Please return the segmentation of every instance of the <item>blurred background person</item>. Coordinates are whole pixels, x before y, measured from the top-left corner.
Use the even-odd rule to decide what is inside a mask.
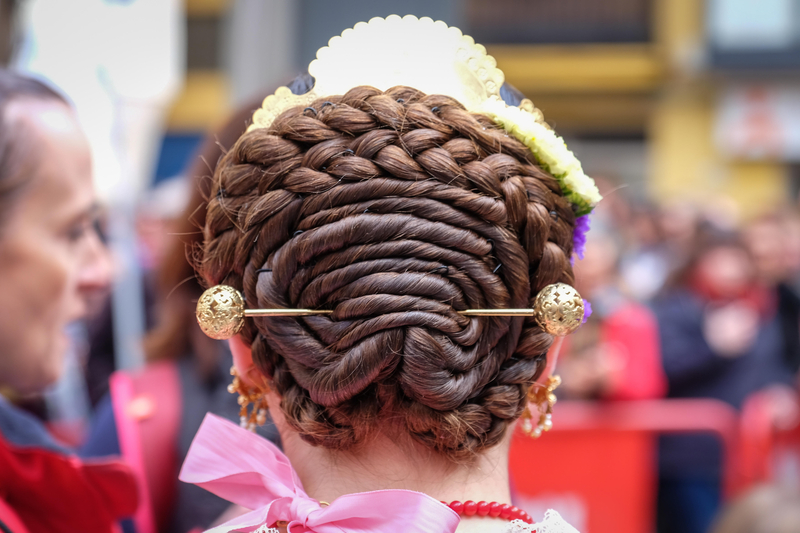
[[[786,358],[786,345],[778,316],[776,303],[769,290],[759,283],[753,257],[738,235],[707,225],[700,230],[686,266],[653,305],[659,324],[662,358],[669,386],[670,398],[716,398],[738,409],[750,395],[767,387],[782,386],[790,389],[795,384],[796,366]],[[702,435],[662,436],[660,450],[659,531],[707,531],[720,504],[722,461],[719,444],[713,437]]]
[[[94,297],[106,290],[111,280],[110,260],[97,232],[97,203],[93,189],[90,149],[74,114],[62,96],[38,82],[0,69],[0,200],[4,214],[0,227],[0,295],[5,312],[0,323],[0,385],[8,398],[38,394],[58,379],[69,342],[67,325],[84,317]],[[133,512],[137,500],[133,475],[121,464],[112,462],[83,464],[51,437],[40,421],[15,407],[0,395],[0,518],[9,522],[15,530],[113,532],[116,520]]]
[[[671,274],[678,264],[677,257],[670,254],[670,247],[664,236],[659,220],[659,208],[651,202],[641,202],[631,204],[631,217],[622,224],[614,224],[613,229],[626,228],[634,237],[625,242],[620,252],[619,271],[621,288],[631,298],[641,303],[646,304],[659,293]]]
[[[619,270],[622,237],[626,234],[608,226],[605,221],[612,221],[621,210],[613,208],[623,201],[622,199],[598,207],[593,215],[594,221],[587,240],[584,258],[575,262],[576,287],[582,296],[590,302],[592,311],[590,319],[565,341],[557,367],[563,381],[562,386],[567,398],[618,400],[638,400],[664,397],[666,390],[666,381],[662,370],[657,323],[652,313],[647,307],[628,296],[621,285]],[[612,193],[604,196],[618,197],[622,195]]]
[[[194,189],[189,179],[181,174],[160,181],[144,192],[137,205],[135,222],[137,263],[141,270],[144,308],[144,326],[149,331],[155,324],[154,298],[159,270],[164,264],[165,257],[179,233],[189,231],[184,227],[186,219],[185,208]],[[107,298],[102,308],[87,324],[87,335],[88,353],[85,365],[85,379],[91,405],[95,406],[108,392],[108,379],[117,367],[114,322],[114,307],[111,300]],[[169,257],[175,269],[185,261],[183,257]]]
[[[786,214],[784,227],[785,231],[784,249],[786,253],[787,284],[794,290],[795,294],[800,294],[800,210],[799,209],[789,210]]]
[[[800,494],[795,490],[773,485],[762,485],[754,488],[738,498],[727,506],[715,522],[712,533],[793,533],[800,530]]]
[[[210,412],[239,423],[239,407],[236,396],[229,393],[231,358],[226,343],[213,340],[201,332],[195,316],[196,303],[203,290],[188,259],[201,242],[211,175],[220,157],[242,134],[259,99],[237,111],[225,125],[206,139],[195,156],[186,176],[163,181],[148,196],[151,201],[140,210],[139,233],[144,259],[146,284],[157,297],[150,301],[148,322],[151,326],[143,341],[147,364],[137,371],[119,372],[115,379],[131,379],[136,383],[159,378],[159,392],[150,394],[154,411],[170,413],[158,422],[174,440],[142,437],[141,445],[150,463],[158,462],[163,470],[147,481],[158,531],[181,533],[209,528],[230,506],[228,502],[196,486],[177,482],[178,472],[205,414]],[[124,426],[138,425],[142,420],[125,415],[129,401],[117,394],[112,384],[111,395],[100,400],[91,431],[80,453],[86,456],[100,456],[124,453],[126,447],[120,441],[121,435],[131,434]],[[280,442],[273,424],[269,423],[258,429],[259,434],[275,442]],[[98,337],[97,360],[108,361],[102,350],[113,349],[113,343]],[[105,319],[105,325],[93,329],[110,333],[110,324]],[[178,397],[178,409],[166,403]],[[169,379],[163,379],[164,369],[169,369]],[[126,458],[135,462],[136,456]]]
[[[767,293],[767,297],[773,301],[783,340],[784,360],[796,373],[800,366],[800,297],[794,284],[799,271],[797,255],[800,247],[800,235],[794,230],[795,218],[788,212],[776,210],[776,212],[759,217],[745,226],[743,234],[746,245],[753,258],[757,282]]]

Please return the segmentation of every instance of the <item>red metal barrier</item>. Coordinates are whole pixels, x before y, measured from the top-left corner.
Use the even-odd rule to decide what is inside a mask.
[[[800,474],[800,412],[798,408],[796,394],[786,389],[781,390],[769,389],[749,397],[743,406],[740,420],[741,448],[740,470],[744,484],[750,485],[784,479],[795,482]],[[786,404],[795,403],[794,407]]]
[[[702,399],[698,400],[662,400],[610,403],[578,402],[560,402],[554,409],[554,429],[536,441],[518,431],[513,438],[510,457],[510,469],[516,504],[538,519],[547,507],[555,508],[580,531],[592,533],[640,533],[652,530],[654,522],[654,507],[657,475],[656,440],[657,434],[702,432],[714,434],[722,442],[725,468],[724,484],[726,495],[731,495],[741,488],[738,445],[739,416],[736,410],[723,402]]]

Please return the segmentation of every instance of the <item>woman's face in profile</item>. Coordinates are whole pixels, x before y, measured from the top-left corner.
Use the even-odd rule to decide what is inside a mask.
[[[9,104],[6,110],[6,126],[13,128],[22,136],[16,146],[26,149],[25,156],[33,159],[26,167],[29,173],[19,196],[13,201],[0,226],[0,377],[0,383],[24,394],[38,391],[58,378],[68,339],[65,332],[67,324],[85,316],[89,293],[107,288],[110,280],[110,265],[107,253],[95,230],[96,206],[92,182],[89,146],[71,110],[64,104],[54,101],[19,100]]]

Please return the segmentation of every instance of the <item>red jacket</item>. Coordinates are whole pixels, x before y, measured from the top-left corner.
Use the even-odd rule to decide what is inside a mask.
[[[132,473],[126,465],[116,460],[83,461],[58,446],[48,435],[39,421],[0,399],[0,521],[14,533],[65,533],[69,532],[94,533],[110,533],[117,530],[118,519],[134,514],[137,501],[137,487]]]

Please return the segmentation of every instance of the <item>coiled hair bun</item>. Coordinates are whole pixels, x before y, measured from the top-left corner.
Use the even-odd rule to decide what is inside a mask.
[[[310,443],[338,450],[353,447],[377,429],[402,427],[414,439],[457,460],[468,458],[501,440],[508,425],[523,413],[528,388],[541,372],[552,339],[529,317],[462,317],[455,309],[530,307],[538,290],[554,282],[574,283],[570,262],[575,215],[555,179],[536,165],[528,149],[483,116],[469,113],[454,99],[399,86],[383,92],[371,87],[356,87],[344,94],[285,111],[268,129],[255,129],[243,135],[217,166],[206,221],[201,273],[208,284],[226,283],[240,289],[251,307],[332,309],[332,315],[297,318],[258,318],[249,322],[242,335],[252,346],[254,362],[272,380],[288,422]]]

